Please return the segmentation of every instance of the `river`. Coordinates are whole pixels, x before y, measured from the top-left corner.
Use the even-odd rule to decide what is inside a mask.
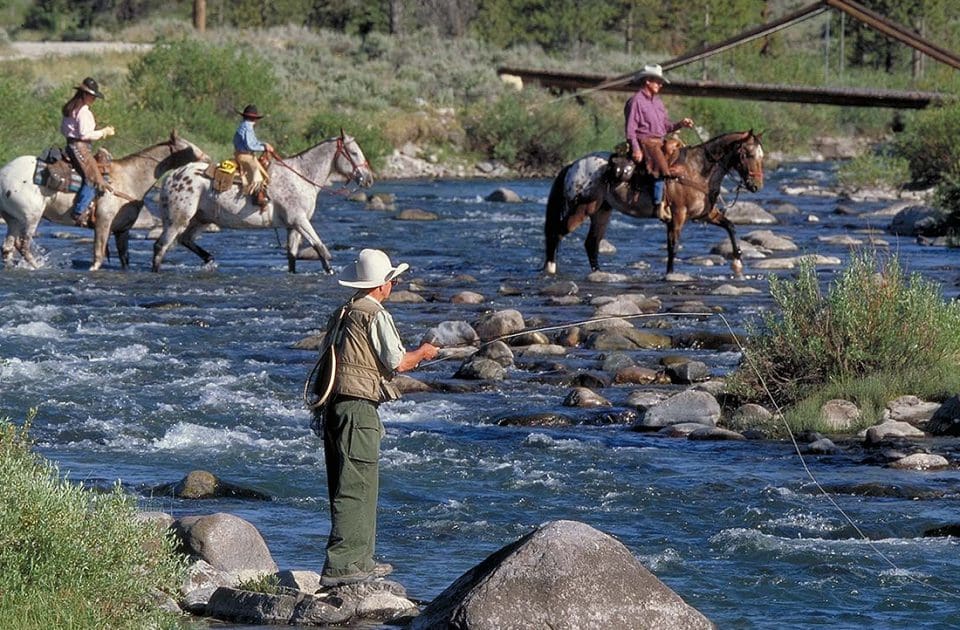
[[[792,446],[777,441],[697,442],[630,432],[625,424],[592,422],[556,429],[497,426],[496,419],[515,413],[571,410],[560,406],[570,388],[544,376],[559,365],[571,370],[599,369],[598,352],[576,348],[565,358],[520,362],[503,383],[470,391],[413,394],[380,409],[388,431],[383,443],[378,554],[397,568],[394,575],[416,599],[429,600],[486,556],[547,520],[580,520],[618,538],[661,580],[723,628],[939,628],[960,626],[960,557],[956,538],[922,538],[924,529],[960,522],[960,471],[899,472],[863,462],[862,452],[807,460],[823,485],[869,482],[935,491],[936,500],[839,494],[833,496],[876,547],[861,539],[806,475]],[[291,345],[322,326],[331,310],[350,294],[314,262],[300,262],[298,275],[286,274],[286,260],[273,231],[207,233],[200,242],[217,257],[217,268],[205,268],[183,247],[170,250],[162,274],[149,272],[152,241],[131,242],[132,270],[121,272],[115,259],[96,275],[83,271],[91,258],[87,232],[44,223],[36,242],[43,252],[44,268],[0,272],[0,414],[20,421],[36,406],[33,433],[42,452],[73,480],[100,487],[119,482],[141,495],[142,508],[180,515],[231,511],[257,525],[281,568],[320,570],[328,525],[325,478],[319,441],[310,433],[299,391],[315,356]],[[414,207],[438,213],[437,221],[405,222],[334,195],[324,195],[313,223],[332,250],[338,271],[364,247],[385,248],[395,261],[408,262],[426,303],[390,306],[408,347],[417,344],[423,332],[445,320],[474,321],[483,310],[517,308],[530,323],[557,324],[591,316],[590,296],[630,291],[661,298],[665,312],[694,301],[721,308],[739,334],[745,320],[769,306],[766,277],[745,260],[747,279],[734,281],[726,264],[707,265],[700,259],[726,236],[715,226],[687,225],[677,267],[695,281],[668,283],[663,280],[665,250],[662,226],[616,215],[607,235],[618,251],[600,257],[605,270],[631,274],[629,282],[601,286],[587,281],[582,228],[560,247],[560,278],[577,282],[584,304],[559,307],[542,296],[543,209],[549,181],[378,181],[373,191],[395,193],[399,209]],[[787,201],[800,209],[769,228],[796,241],[801,252],[848,258],[853,247],[822,242],[822,236],[873,234],[908,268],[943,284],[945,296],[958,296],[958,252],[881,233],[886,223],[860,214],[888,204],[843,202],[848,211],[837,214],[838,198],[785,195],[783,185],[812,181],[829,185],[834,176],[832,164],[789,164],[769,174],[763,192],[741,196],[771,209]],[[195,502],[145,496],[144,489],[179,479],[197,468],[275,496],[269,503],[226,499]],[[738,353],[709,350],[673,350],[703,360],[718,378],[738,364]],[[665,318],[666,334],[697,330],[727,332],[719,318]],[[449,385],[459,362],[450,360],[412,374],[421,380]],[[513,189],[525,200],[515,205],[482,201],[499,185]],[[712,293],[722,283],[758,288],[761,294],[731,297]],[[483,305],[452,304],[451,296],[466,289],[487,297]],[[620,408],[635,386],[615,386],[600,392]],[[634,352],[639,364],[655,367],[662,351]],[[825,284],[841,267],[821,267]]]

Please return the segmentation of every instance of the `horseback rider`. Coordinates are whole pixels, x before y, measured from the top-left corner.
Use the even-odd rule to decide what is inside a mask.
[[[233,140],[235,152],[235,159],[240,169],[245,195],[251,195],[263,212],[269,200],[266,191],[266,187],[269,182],[269,175],[255,152],[261,151],[267,156],[275,155],[274,149],[269,143],[261,142],[256,135],[254,126],[264,115],[260,114],[256,105],[248,104],[241,113],[242,120],[235,133]]]
[[[62,106],[62,120],[60,129],[66,139],[67,144],[66,151],[69,158],[82,177],[82,185],[75,198],[71,211],[75,224],[84,228],[90,224],[90,205],[99,191],[101,193],[108,188],[93,157],[91,145],[93,141],[113,136],[115,131],[113,126],[107,126],[100,129],[96,129],[96,122],[90,107],[97,98],[104,98],[96,81],[88,76],[75,89],[75,95]]]
[[[664,136],[682,128],[690,128],[695,124],[691,118],[685,118],[675,124],[670,122],[665,106],[659,96],[663,84],[668,82],[659,64],[645,66],[637,78],[642,82],[640,88],[627,102],[624,109],[626,138],[630,146],[632,159],[638,164],[644,164],[647,170],[654,178],[652,196],[658,218],[666,223],[671,219],[670,211],[664,202],[664,177],[677,177],[683,174],[683,167],[677,165],[670,167],[663,151]]]

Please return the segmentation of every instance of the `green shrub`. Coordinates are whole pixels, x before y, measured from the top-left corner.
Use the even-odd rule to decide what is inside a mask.
[[[505,94],[495,101],[477,106],[467,116],[465,126],[470,149],[490,158],[497,159],[522,170],[540,171],[560,165],[589,151],[601,149],[610,150],[621,137],[622,131],[614,135],[613,130],[622,126],[622,121],[595,126],[588,111],[572,102],[547,99],[545,95],[525,91]]]
[[[912,122],[898,138],[896,144],[896,152],[909,162],[912,177],[919,185],[931,185],[939,183],[943,177],[943,173],[956,171],[960,162],[960,147],[955,140],[960,136],[960,104],[951,106],[930,108],[917,113],[913,118]]]
[[[795,280],[770,279],[770,292],[779,310],[763,315],[761,326],[751,332],[744,363],[733,379],[732,390],[754,400],[768,402],[760,381],[764,381],[774,399],[782,406],[794,403],[827,385],[854,383],[878,374],[899,375],[921,371],[956,370],[960,351],[960,303],[943,301],[938,286],[916,275],[906,277],[895,257],[883,264],[872,254],[853,256],[849,265],[823,295],[820,289],[814,264],[808,261],[802,264]]]
[[[27,424],[21,429],[8,420],[0,420],[0,557],[0,618],[8,628],[114,628],[175,627],[177,618],[159,610],[158,593],[175,593],[182,573],[183,563],[173,552],[173,541],[151,526],[135,521],[135,503],[118,488],[108,494],[95,493],[61,479],[56,468],[32,452]]]
[[[163,41],[131,66],[129,79],[130,91],[127,107],[138,112],[150,112],[151,116],[165,120],[168,134],[170,127],[175,127],[197,144],[230,142],[240,118],[237,112],[249,103],[255,103],[267,116],[258,125],[258,136],[279,147],[283,146],[284,134],[289,132],[287,118],[281,105],[282,100],[275,88],[276,81],[269,64],[256,55],[239,46],[217,46],[193,40]]]
[[[898,189],[910,181],[909,164],[905,158],[874,153],[866,153],[841,164],[838,171],[838,181],[844,189],[855,190],[870,187],[890,187]]]

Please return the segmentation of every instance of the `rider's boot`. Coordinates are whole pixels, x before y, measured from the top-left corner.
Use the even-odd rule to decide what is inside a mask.
[[[260,212],[265,212],[267,206],[270,200],[264,187],[261,187],[256,191],[255,196],[255,202],[260,208]]]

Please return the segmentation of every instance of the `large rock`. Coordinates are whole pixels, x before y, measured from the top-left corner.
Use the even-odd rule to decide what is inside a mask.
[[[821,406],[820,413],[820,418],[828,431],[841,433],[846,432],[855,426],[861,415],[860,409],[852,402],[841,399],[833,399],[826,402]]]
[[[533,532],[498,551],[459,578],[433,601],[411,624],[411,630],[442,628],[461,630],[489,630],[509,628],[551,628],[557,630],[577,630],[589,628],[633,629],[668,628],[678,630],[715,627],[706,617],[686,603],[640,564],[623,544],[585,524],[572,521],[554,521],[543,525]]]
[[[920,426],[929,421],[941,407],[940,403],[923,401],[916,396],[904,395],[896,398],[888,403],[883,413],[882,420],[890,420],[910,423],[916,426]]]
[[[751,224],[776,224],[778,221],[776,217],[766,211],[756,203],[741,200],[725,209],[724,214],[728,220],[738,225]]]
[[[520,332],[525,328],[524,318],[519,311],[512,309],[507,309],[487,314],[481,317],[474,328],[482,341],[488,341],[512,334]]]
[[[944,225],[944,214],[935,208],[927,206],[914,205],[903,209],[894,216],[887,230],[894,234],[906,236],[915,236],[919,235],[934,236],[942,234]]]
[[[657,429],[674,424],[692,422],[715,427],[721,414],[720,406],[715,397],[707,392],[692,390],[686,390],[675,395],[660,403],[649,408],[638,422],[635,428],[642,429]]]
[[[217,569],[235,574],[245,570],[267,573],[276,573],[278,569],[264,540],[257,529],[250,523],[234,515],[226,513],[216,513],[210,515],[183,517],[175,525],[175,530],[189,553],[199,557]]]
[[[932,416],[926,426],[927,431],[935,435],[960,435],[960,395],[955,395],[943,403]]]
[[[473,345],[479,341],[479,337],[477,333],[470,324],[465,321],[453,321],[449,320],[440,323],[440,324],[429,329],[422,338],[422,342],[427,342],[440,347],[450,347],[468,345]]]

